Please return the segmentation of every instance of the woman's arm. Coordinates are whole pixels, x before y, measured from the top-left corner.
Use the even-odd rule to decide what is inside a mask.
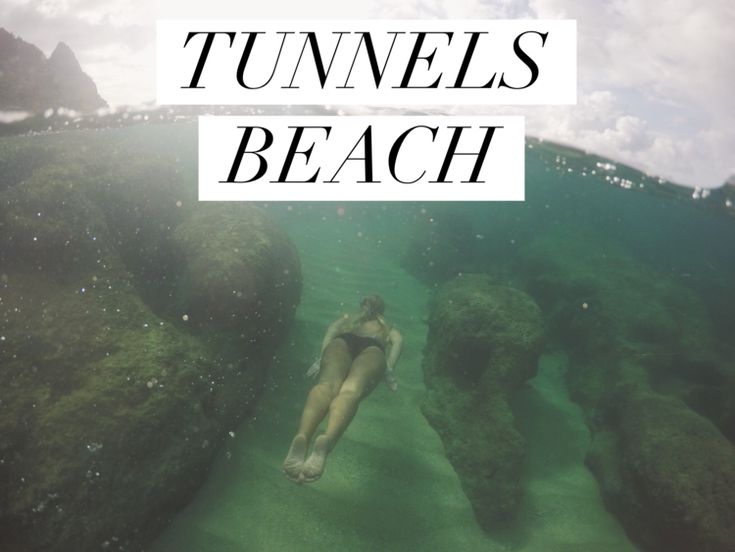
[[[399,331],[393,328],[388,335],[389,349],[388,354],[386,359],[386,363],[389,371],[393,371],[402,351],[403,338]]]
[[[321,355],[327,346],[343,329],[349,316],[346,314],[339,319],[332,323],[327,329],[322,342],[320,352],[320,356],[309,368],[306,373],[306,377],[314,378],[319,375],[321,362]]]
[[[341,317],[332,323],[328,328],[323,338],[321,349],[322,353],[327,346],[338,334],[342,332],[349,315],[346,314]]]
[[[388,339],[388,350],[386,360],[387,368],[385,378],[389,388],[394,391],[397,389],[397,382],[393,374],[395,366],[402,352],[403,339],[401,334],[396,329],[392,329],[389,334]]]

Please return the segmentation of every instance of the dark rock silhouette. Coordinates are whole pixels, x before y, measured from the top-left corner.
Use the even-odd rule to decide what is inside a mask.
[[[0,110],[27,110],[36,112],[51,108],[63,107],[80,111],[89,111],[108,105],[99,95],[96,85],[83,70],[69,46],[60,42],[47,60],[40,49],[0,27]]]
[[[108,105],[98,94],[96,85],[88,75],[84,72],[71,49],[65,43],[60,42],[51,55],[48,61],[51,90],[56,92],[56,101],[60,106],[83,110],[94,109]]]
[[[508,402],[516,390],[535,375],[544,333],[540,309],[526,293],[509,287],[494,285],[489,277],[477,275],[465,275],[443,285],[432,304],[427,342],[423,365],[427,394],[422,410],[443,441],[448,458],[457,472],[479,522],[488,531],[499,522],[513,520],[522,499],[521,472],[525,450],[524,439],[514,426],[514,416]]]

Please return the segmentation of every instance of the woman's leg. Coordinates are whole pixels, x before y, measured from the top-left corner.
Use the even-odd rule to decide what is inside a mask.
[[[339,391],[349,371],[352,360],[349,349],[344,341],[338,338],[329,343],[322,354],[319,382],[311,389],[304,408],[298,431],[292,442],[291,446],[283,465],[283,469],[290,478],[298,479],[305,457],[308,446],[314,432],[325,416],[331,402]]]
[[[361,400],[370,394],[384,376],[386,366],[384,353],[380,348],[373,346],[367,348],[353,361],[349,374],[342,384],[336,397],[332,400],[329,410],[329,417],[326,432],[315,439],[313,452],[303,466],[302,474],[306,480],[314,480],[322,475],[327,455],[334,447],[355,415]]]
[[[332,401],[338,394],[350,371],[350,366],[353,361],[348,347],[342,339],[337,338],[326,347],[323,353],[320,368],[320,381],[310,390],[298,430],[298,435],[304,435],[309,443],[314,432],[324,418]]]

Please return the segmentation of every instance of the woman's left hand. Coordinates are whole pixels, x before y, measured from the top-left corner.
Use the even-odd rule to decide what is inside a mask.
[[[398,387],[398,385],[397,381],[393,375],[392,373],[388,372],[385,377],[386,384],[391,391],[396,391]]]
[[[307,371],[306,376],[310,378],[314,378],[318,376],[320,371],[320,368],[321,358],[317,358],[315,361]]]

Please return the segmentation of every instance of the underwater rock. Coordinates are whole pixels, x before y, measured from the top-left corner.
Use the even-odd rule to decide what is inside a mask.
[[[79,185],[81,173],[74,167],[42,167],[35,171],[31,177],[3,192],[0,211],[0,261],[6,266],[32,273],[45,274],[50,278],[68,281],[78,278],[80,274],[95,266],[98,259],[109,255],[110,247],[106,222],[101,211]]]
[[[205,479],[207,470],[225,437],[251,412],[261,392],[274,347],[289,328],[301,290],[299,258],[287,237],[255,208],[178,208],[175,186],[162,186],[152,193],[144,193],[150,182],[133,177],[135,170],[109,162],[77,164],[67,159],[63,166],[38,167],[29,178],[0,192],[0,490],[0,541],[7,550],[51,550],[140,549],[182,508]],[[236,314],[252,307],[253,319],[240,325],[220,318],[230,314],[221,303],[239,305],[232,289],[248,289],[248,303]],[[169,290],[150,304],[150,285]],[[240,269],[250,287],[233,287]],[[151,274],[156,258],[174,260]],[[166,163],[158,159],[159,174]],[[170,282],[159,287],[157,278]]]
[[[632,538],[647,550],[686,552],[693,550],[720,552],[732,550],[735,543],[735,526],[731,523],[735,516],[735,448],[710,421],[698,415],[677,399],[646,391],[644,387],[622,386],[615,391],[608,414],[614,421],[612,430],[599,439],[608,445],[594,447],[588,458],[588,464],[600,482],[606,504],[621,520]]]
[[[247,204],[227,204],[214,206],[203,205],[189,218],[176,228],[172,239],[183,261],[182,283],[177,288],[177,302],[188,315],[191,326],[223,329],[244,335],[260,346],[271,347],[278,338],[283,321],[292,319],[300,297],[301,283],[298,254],[285,233],[274,227],[258,209]]]
[[[591,390],[595,385],[604,387],[616,381],[620,360],[632,361],[642,371],[654,390],[679,397],[698,412],[708,417],[726,434],[732,435],[733,404],[726,396],[735,396],[735,364],[731,361],[735,353],[730,344],[717,340],[714,324],[700,296],[693,290],[635,260],[624,248],[601,237],[589,238],[579,234],[558,231],[537,238],[522,249],[517,259],[515,272],[523,279],[523,285],[541,306],[554,338],[560,342],[581,372],[585,384],[575,385],[575,369],[569,373],[574,398],[590,408],[597,398],[585,401],[584,396],[591,391],[597,397],[602,389]]]
[[[525,246],[517,260],[517,273],[523,276],[526,288],[542,307],[553,337],[571,358],[567,379],[572,398],[583,407],[594,441],[586,460],[599,482],[606,505],[619,518],[631,538],[646,550],[665,551],[706,550],[718,552],[735,549],[735,533],[730,520],[735,519],[735,448],[732,443],[733,397],[735,390],[735,369],[731,345],[717,340],[712,321],[700,297],[693,290],[636,261],[622,248],[600,237],[595,239],[554,231]]]
[[[427,395],[422,410],[443,441],[448,458],[459,475],[464,490],[471,502],[479,523],[486,529],[492,528],[495,523],[511,519],[517,511],[522,494],[520,474],[524,453],[524,440],[514,426],[513,415],[508,402],[514,391],[535,375],[544,332],[540,310],[528,295],[512,288],[494,285],[489,278],[477,275],[464,275],[442,286],[432,304],[423,366]]]

